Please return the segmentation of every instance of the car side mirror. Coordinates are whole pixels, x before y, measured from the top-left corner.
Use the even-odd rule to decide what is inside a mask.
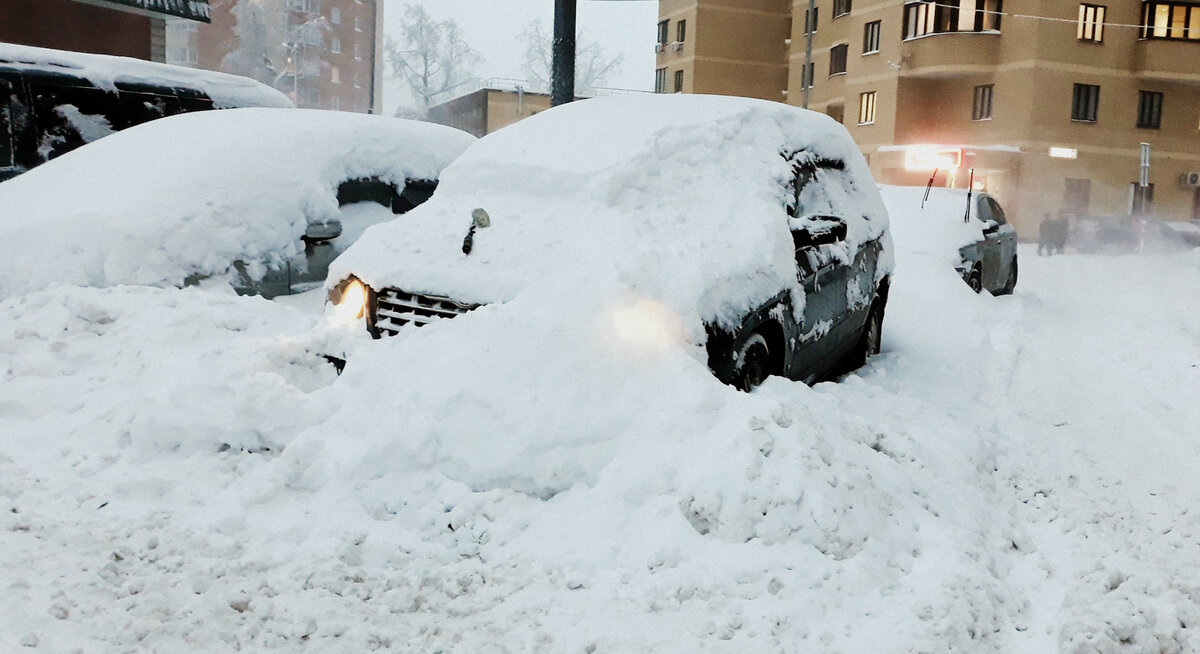
[[[835,216],[819,215],[817,216],[810,216],[800,221],[793,221],[792,235],[795,249],[833,244],[845,240],[847,233],[847,226],[844,220]]]
[[[994,234],[998,232],[1000,228],[999,223],[994,220],[989,219],[984,222],[983,233],[986,235]]]
[[[308,223],[304,236],[302,237],[306,244],[312,244],[331,240],[340,236],[343,230],[340,220],[336,219],[332,219],[321,223]]]

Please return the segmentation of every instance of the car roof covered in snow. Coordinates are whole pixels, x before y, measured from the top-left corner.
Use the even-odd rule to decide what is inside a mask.
[[[721,322],[739,316],[747,307],[726,305],[732,294],[750,303],[762,302],[795,283],[795,262],[785,205],[794,166],[786,157],[843,161],[845,170],[829,171],[828,199],[849,224],[845,250],[886,233],[887,215],[863,158],[844,127],[826,116],[778,103],[740,98],[690,95],[649,95],[595,98],[557,107],[484,137],[444,172],[437,196],[401,220],[374,226],[333,265],[328,284],[354,274],[376,288],[391,286],[475,302],[507,300],[532,284],[587,274],[589,287],[610,283],[674,302],[683,313]],[[475,207],[489,211],[492,226],[476,231],[472,255],[464,255],[461,248]],[[714,291],[726,287],[739,289],[735,294]],[[886,257],[880,274],[891,269]]]
[[[170,87],[192,88],[201,91],[211,99],[216,108],[227,108],[253,106],[272,107],[292,107],[293,103],[281,92],[247,77],[123,57],[73,52],[6,43],[0,43],[0,69],[57,71],[82,77],[98,88],[116,92],[118,83],[145,83]]]
[[[898,249],[905,251],[935,254],[952,259],[954,264],[961,262],[960,249],[983,240],[984,223],[978,219],[977,204],[980,193],[973,193],[970,220],[964,221],[968,203],[966,189],[930,188],[926,199],[926,187],[879,185],[880,193],[888,209],[894,240]]]
[[[57,282],[96,286],[130,283],[177,284],[190,274],[218,274],[235,261],[294,254],[308,222],[324,222],[338,217],[337,187],[348,179],[377,177],[402,189],[406,180],[433,179],[475,139],[464,132],[444,126],[372,115],[301,109],[249,108],[179,114],[133,127],[77,149],[0,185],[0,210],[7,239],[21,243],[0,262],[0,296]]]

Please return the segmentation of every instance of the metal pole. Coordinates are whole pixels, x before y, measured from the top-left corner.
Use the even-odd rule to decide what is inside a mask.
[[[574,101],[575,91],[576,26],[576,0],[555,0],[554,41],[553,39],[551,82],[551,105],[556,106]]]
[[[1149,184],[1150,160],[1150,144],[1144,142],[1140,144],[1141,150],[1139,172],[1139,183],[1135,201],[1134,213],[1139,215],[1149,213],[1147,205],[1147,196]]]
[[[806,34],[806,51],[804,69],[802,76],[804,82],[802,91],[803,102],[802,107],[808,110],[810,97],[810,89],[813,84],[812,56],[814,27],[816,17],[815,0],[809,0],[809,7],[806,16],[805,26]]]

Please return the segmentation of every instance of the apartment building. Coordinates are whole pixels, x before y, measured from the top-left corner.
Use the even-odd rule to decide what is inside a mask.
[[[987,190],[1002,201],[1022,236],[1033,236],[1043,215],[1060,211],[1080,215],[1127,214],[1134,208],[1142,142],[1151,147],[1147,208],[1162,219],[1200,219],[1200,1],[1067,2],[1052,0],[815,0],[811,14],[808,0],[660,0],[658,91],[727,94],[773,99],[827,113],[845,124],[860,146],[878,180],[898,184],[925,184],[937,170],[935,184]]]
[[[298,107],[373,113],[380,111],[383,76],[383,39],[382,0],[211,0],[211,24],[204,25],[189,21],[169,21],[166,29],[167,63],[245,75],[272,86],[289,95]]]

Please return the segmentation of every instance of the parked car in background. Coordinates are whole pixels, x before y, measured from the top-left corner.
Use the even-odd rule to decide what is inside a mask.
[[[880,192],[891,216],[895,241],[901,250],[945,255],[969,286],[977,292],[988,291],[995,295],[1010,294],[1015,290],[1018,278],[1017,238],[1014,228],[1009,224],[999,203],[989,194],[958,189],[890,186],[880,186]]]
[[[1071,249],[1082,254],[1128,254],[1138,252],[1157,252],[1187,249],[1200,246],[1200,226],[1193,222],[1165,221],[1149,216],[1125,215],[1097,215],[1072,220],[1068,244]]]
[[[327,263],[370,224],[389,220],[429,198],[443,168],[476,139],[462,131],[438,125],[371,115],[300,109],[250,108],[180,114],[136,126],[75,150],[0,185],[0,212],[6,237],[16,244],[0,262],[0,297],[57,283],[94,286],[125,284],[181,285],[211,277],[227,277],[240,291],[275,296],[321,285]]]
[[[0,181],[8,179],[76,148],[123,129],[155,119],[186,112],[243,107],[293,107],[291,101],[279,91],[245,77],[126,58],[47,49],[0,42]]]
[[[381,338],[469,314],[485,306],[519,301],[554,308],[551,320],[564,331],[595,329],[599,307],[613,307],[612,331],[665,339],[679,323],[682,343],[706,348],[708,365],[719,380],[749,390],[773,374],[813,383],[878,353],[892,267],[887,214],[864,160],[844,127],[825,116],[777,103],[739,98],[688,95],[598,98],[556,108],[483,138],[445,171],[438,195],[402,220],[377,227],[333,263],[327,283],[332,314]]]

